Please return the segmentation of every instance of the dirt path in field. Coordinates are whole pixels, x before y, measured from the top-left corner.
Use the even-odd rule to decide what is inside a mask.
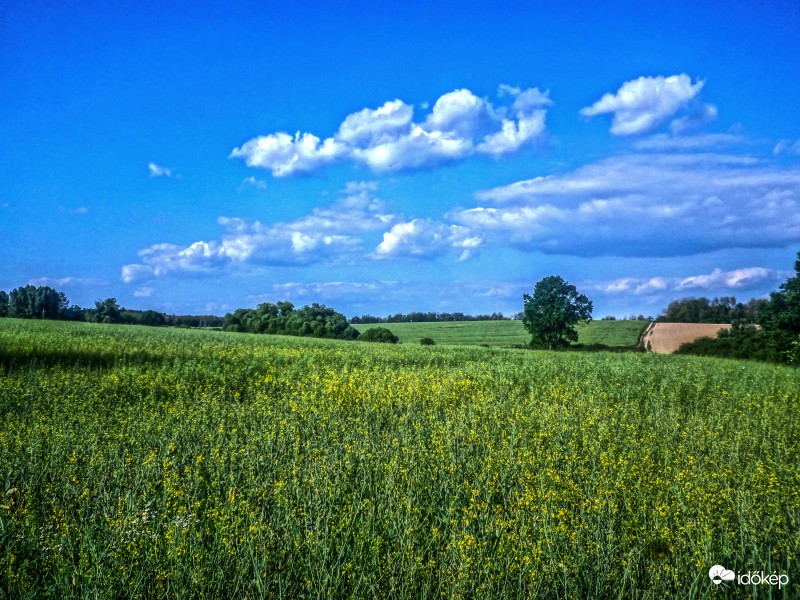
[[[654,353],[667,354],[674,352],[684,343],[690,342],[702,337],[716,337],[719,329],[728,329],[732,326],[728,324],[669,323],[651,323],[643,334],[641,343]]]

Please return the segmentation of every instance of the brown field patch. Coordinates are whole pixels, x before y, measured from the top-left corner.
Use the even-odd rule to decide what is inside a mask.
[[[731,324],[678,323],[652,323],[643,335],[642,343],[654,353],[667,354],[674,352],[684,343],[691,342],[702,337],[716,337],[720,329],[731,329]]]

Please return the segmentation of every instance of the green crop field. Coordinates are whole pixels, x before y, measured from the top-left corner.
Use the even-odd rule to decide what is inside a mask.
[[[353,326],[361,332],[374,327],[386,327],[399,337],[401,343],[419,343],[421,338],[428,337],[438,344],[459,345],[485,345],[501,347],[524,345],[530,342],[531,336],[525,329],[521,321],[502,321],[423,322],[418,323],[358,324]],[[580,323],[576,328],[579,335],[578,343],[583,345],[602,344],[612,347],[628,347],[636,345],[648,322],[643,320],[632,320],[628,321],[592,321],[588,323]]]
[[[712,565],[786,575],[791,579],[771,597],[800,598],[800,370],[778,366],[692,357],[629,353],[561,353],[464,346],[392,345],[127,326],[0,319],[0,598],[520,598],[720,598],[707,573]]]

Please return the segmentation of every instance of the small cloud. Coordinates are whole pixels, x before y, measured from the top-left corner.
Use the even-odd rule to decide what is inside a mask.
[[[248,301],[268,301],[272,298],[319,298],[325,300],[362,296],[366,294],[373,296],[381,291],[387,286],[387,282],[355,282],[334,281],[330,282],[297,283],[292,282],[273,285],[274,294],[268,295],[263,295],[248,297]]]
[[[164,167],[157,164],[153,162],[148,163],[149,175],[151,178],[156,177],[172,177],[172,169],[168,167]]]
[[[607,113],[613,114],[611,133],[615,135],[638,135],[655,129],[687,105],[697,96],[704,84],[701,80],[693,84],[690,77],[685,74],[666,77],[642,77],[624,83],[615,94],[607,93],[591,106],[581,109],[580,114],[586,118]],[[707,118],[716,114],[716,108],[707,104],[698,114]],[[690,125],[690,120],[676,125],[677,128]]]
[[[230,306],[226,303],[209,302],[204,305],[202,312],[205,314],[211,314],[209,315],[226,313],[230,310]]]
[[[57,288],[68,286],[78,283],[85,282],[89,280],[72,277],[57,278],[43,277],[28,280],[27,285],[42,286]]]
[[[793,142],[790,140],[782,140],[777,143],[773,150],[773,154],[778,155],[783,154],[800,155],[800,139]]]
[[[675,134],[680,134],[716,120],[718,115],[718,110],[716,106],[711,104],[701,104],[694,109],[691,113],[683,117],[673,120],[670,124],[670,130]]]
[[[249,188],[253,188],[262,190],[267,188],[266,182],[253,176],[250,176],[243,179],[239,187],[239,191]]]
[[[344,192],[349,195],[358,194],[364,192],[376,192],[379,186],[378,182],[374,181],[352,181],[345,184]]]
[[[773,270],[757,267],[752,267],[726,271],[716,268],[711,274],[693,276],[682,279],[677,285],[677,289],[734,289],[754,287],[765,281],[775,280],[779,278]]]
[[[140,287],[134,291],[134,297],[151,297],[155,290],[155,288],[149,287]]]
[[[121,270],[121,278],[124,283],[133,283],[153,277],[155,275],[153,267],[147,265],[137,264],[129,264],[123,266]]]
[[[426,219],[415,219],[409,222],[396,223],[390,230],[384,233],[383,240],[377,247],[375,251],[375,257],[379,259],[413,258],[428,259],[434,258],[452,250],[461,250],[459,261],[470,259],[483,241],[481,237],[471,235],[468,228],[457,225],[447,225],[443,223]]]
[[[498,87],[498,96],[502,98],[508,96],[515,97],[519,95],[522,91],[520,87],[513,86],[506,84],[500,84]]]
[[[519,296],[520,294],[519,286],[512,284],[496,284],[485,291],[478,294],[481,296],[492,298],[506,298]]]
[[[622,278],[596,285],[595,288],[606,293],[621,293],[628,292],[631,290],[635,280],[631,278]]]
[[[669,286],[669,281],[663,277],[653,277],[636,285],[634,293],[638,295],[661,292],[666,290]]]
[[[90,210],[86,207],[79,207],[72,209],[73,208],[60,207],[59,210],[63,213],[69,214],[80,215],[87,214]]]
[[[50,287],[59,291],[66,290],[84,290],[88,288],[94,289],[107,286],[108,282],[104,280],[95,278],[71,277],[63,277],[59,278],[47,277],[31,278],[27,281],[27,285],[42,286]]]

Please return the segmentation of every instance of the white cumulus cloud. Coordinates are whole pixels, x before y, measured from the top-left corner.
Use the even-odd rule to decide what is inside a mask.
[[[727,271],[723,271],[718,268],[709,274],[692,276],[682,279],[677,286],[681,289],[718,289],[725,288],[729,289],[748,288],[768,280],[777,280],[774,270],[758,267],[751,267]]]
[[[347,185],[343,197],[330,206],[315,208],[308,214],[288,222],[263,223],[234,217],[219,217],[218,222],[225,231],[219,240],[200,241],[184,246],[167,243],[155,244],[138,252],[141,261],[122,266],[121,277],[125,283],[138,283],[173,274],[206,273],[231,265],[265,264],[270,265],[301,265],[322,262],[340,262],[352,259],[364,247],[360,234],[369,231],[379,231],[393,225],[398,218],[389,212],[383,202],[374,197],[375,185],[368,182],[352,182]]]
[[[414,107],[398,99],[386,102],[376,109],[366,108],[348,115],[333,135],[324,139],[310,133],[294,133],[277,132],[253,138],[231,152],[230,157],[243,159],[248,166],[269,169],[276,178],[312,172],[331,164],[342,161],[364,164],[376,172],[389,172],[428,167],[478,154],[497,157],[514,152],[543,135],[545,129],[546,107],[551,103],[547,93],[534,88],[525,90],[501,85],[499,93],[503,100],[513,99],[510,105],[497,106],[467,89],[458,89],[440,96],[424,120],[414,122]]]
[[[590,106],[581,109],[580,114],[586,118],[608,113],[613,114],[611,133],[617,135],[633,135],[645,133],[658,127],[680,110],[688,105],[699,93],[704,85],[703,81],[693,82],[686,73],[667,77],[642,77],[624,83],[615,94],[607,93]],[[682,121],[677,121],[673,129],[685,130],[698,121],[712,120],[716,115],[716,108],[711,105],[706,105]]]
[[[344,147],[330,138],[323,141],[312,134],[298,132],[293,136],[283,132],[276,133],[251,139],[240,148],[236,148],[231,152],[230,157],[243,158],[248,166],[265,168],[270,169],[275,177],[280,177],[300,173],[313,171],[323,165],[331,163],[344,151]]]
[[[336,137],[342,142],[351,146],[372,145],[388,139],[394,139],[409,132],[413,115],[413,107],[406,104],[397,98],[396,100],[387,102],[376,110],[366,108],[358,112],[348,115],[340,126]]]
[[[428,219],[415,219],[408,222],[397,223],[388,231],[383,234],[383,241],[376,247],[375,256],[381,259],[414,258],[430,259],[441,255],[451,250],[460,250],[459,260],[468,260],[481,244],[483,240],[478,236],[471,235],[468,228],[457,225],[449,225]]]

